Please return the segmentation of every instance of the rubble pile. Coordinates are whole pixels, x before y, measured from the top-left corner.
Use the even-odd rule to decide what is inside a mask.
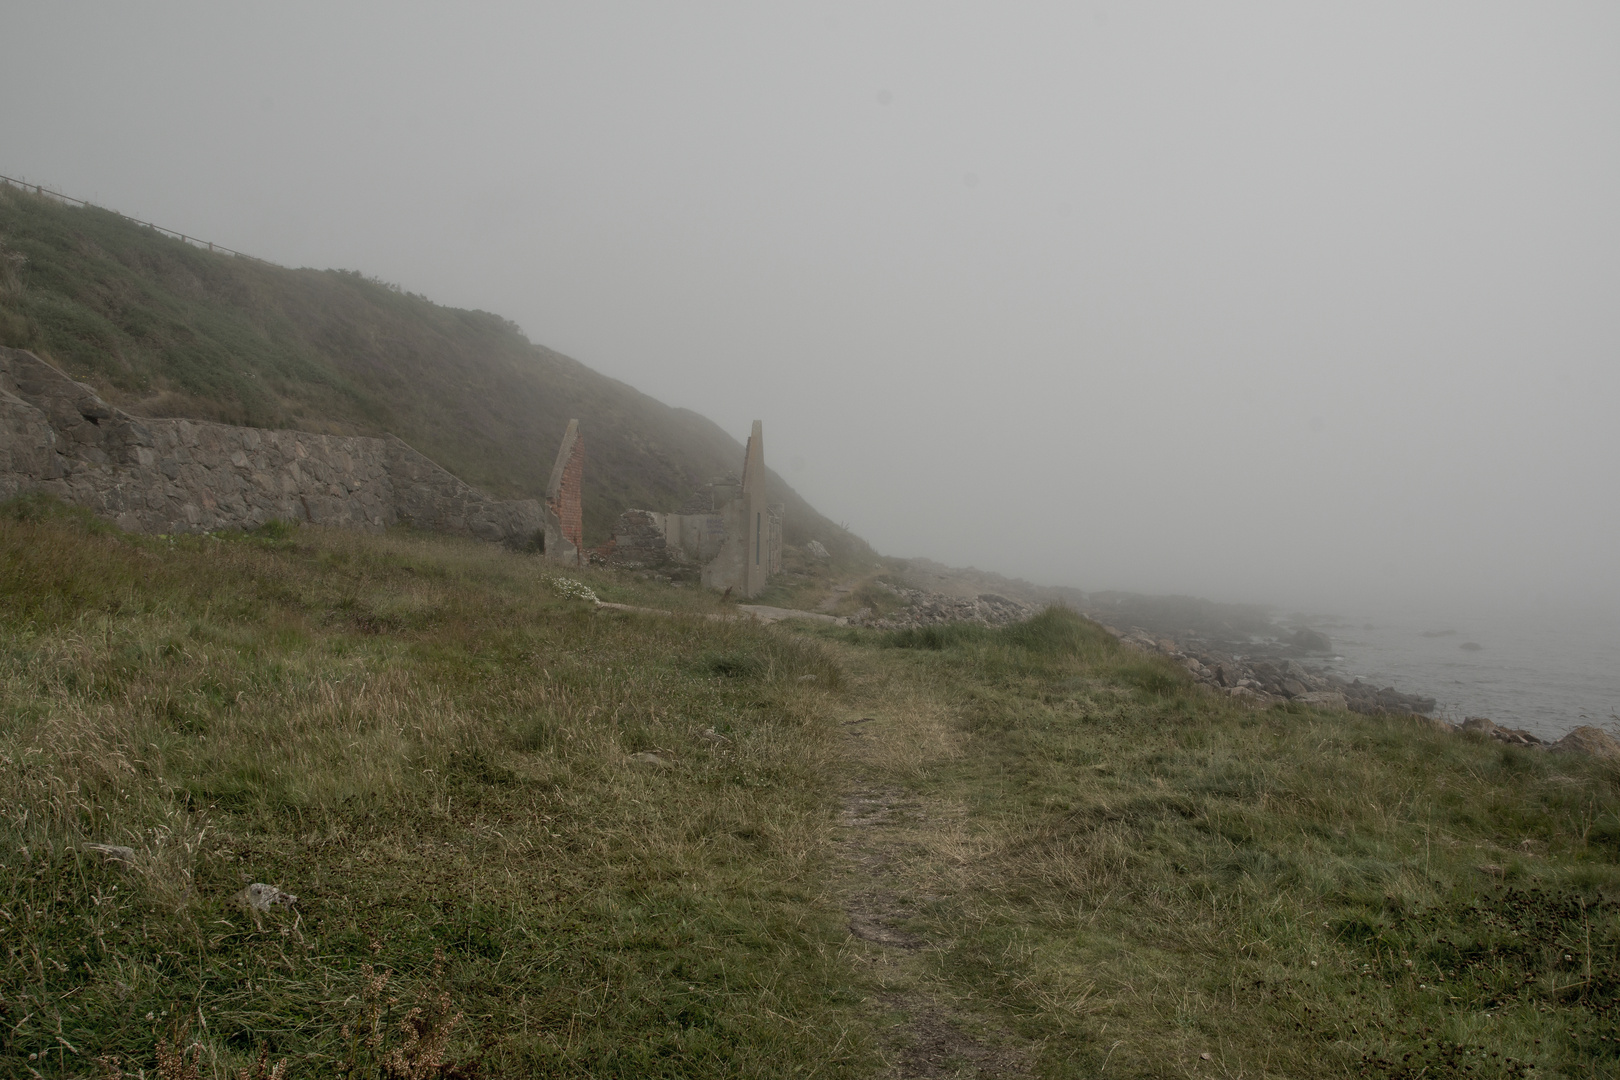
[[[903,629],[954,622],[968,622],[991,626],[1000,626],[1028,619],[1036,613],[1036,608],[994,593],[983,593],[973,597],[958,597],[877,581],[876,587],[906,600],[905,608],[880,617],[865,609],[850,617],[850,624],[877,629]]]

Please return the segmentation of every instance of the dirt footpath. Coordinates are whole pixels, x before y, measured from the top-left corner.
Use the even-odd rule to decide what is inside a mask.
[[[847,782],[839,827],[840,872],[837,883],[847,913],[852,953],[867,971],[873,991],[867,1002],[887,1031],[885,1054],[892,1078],[977,1078],[1026,1076],[1035,1053],[998,1023],[993,1010],[952,988],[939,973],[938,954],[949,942],[930,940],[918,916],[931,905],[945,900],[957,886],[948,873],[938,873],[941,862],[969,856],[974,845],[964,811],[947,805],[931,805],[906,791],[905,778],[918,776],[930,761],[945,761],[962,751],[940,706],[892,684],[871,686],[865,711],[843,720]]]

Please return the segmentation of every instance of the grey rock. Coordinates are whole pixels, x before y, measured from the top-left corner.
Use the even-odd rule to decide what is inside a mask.
[[[86,850],[96,852],[104,856],[106,862],[117,862],[129,865],[133,864],[135,857],[134,849],[126,846],[95,843],[87,843],[81,846]]]
[[[1373,696],[1373,701],[1380,710],[1390,713],[1411,713],[1426,714],[1433,711],[1437,703],[1434,699],[1400,693],[1392,687],[1387,687],[1377,691]]]
[[[1542,744],[1542,740],[1527,731],[1499,726],[1489,719],[1480,717],[1468,717],[1460,726],[1460,730],[1488,737],[1510,745],[1537,746]]]
[[[240,904],[254,911],[267,912],[277,907],[288,908],[297,903],[299,898],[274,886],[262,883],[252,883],[235,895],[234,899]]]
[[[1563,753],[1579,753],[1609,760],[1620,759],[1620,741],[1602,729],[1593,726],[1583,725],[1575,729],[1550,746],[1551,750]]]
[[[1024,620],[1035,614],[1035,609],[1027,605],[993,593],[985,593],[973,598],[956,597],[880,582],[876,586],[906,601],[908,607],[883,618],[873,618],[870,609],[862,609],[849,618],[852,623],[879,629],[899,629],[954,622],[970,622],[997,627]],[[1149,639],[1144,642],[1130,642],[1143,648],[1156,649],[1156,643]]]
[[[1293,648],[1306,653],[1323,654],[1332,652],[1332,642],[1325,634],[1305,628],[1300,628],[1289,638],[1289,643]]]

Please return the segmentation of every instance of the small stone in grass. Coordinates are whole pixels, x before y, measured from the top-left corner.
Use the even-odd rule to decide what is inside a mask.
[[[298,897],[285,892],[274,886],[261,883],[254,883],[249,885],[236,895],[235,899],[244,906],[260,912],[267,912],[278,906],[289,908],[298,901]]]
[[[82,846],[87,850],[102,854],[107,862],[119,862],[128,865],[134,863],[135,853],[132,848],[125,846],[94,843],[88,843]]]

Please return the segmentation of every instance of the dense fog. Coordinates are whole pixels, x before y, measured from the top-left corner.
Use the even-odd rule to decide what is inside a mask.
[[[443,302],[501,312],[540,341],[743,436],[762,418],[768,459],[812,502],[892,555],[917,554],[1083,588],[1173,591],[1294,605],[1620,599],[1616,534],[1620,423],[1620,6],[1457,4],[642,5],[8,4],[0,14],[0,171],[290,265],[357,268]]]

